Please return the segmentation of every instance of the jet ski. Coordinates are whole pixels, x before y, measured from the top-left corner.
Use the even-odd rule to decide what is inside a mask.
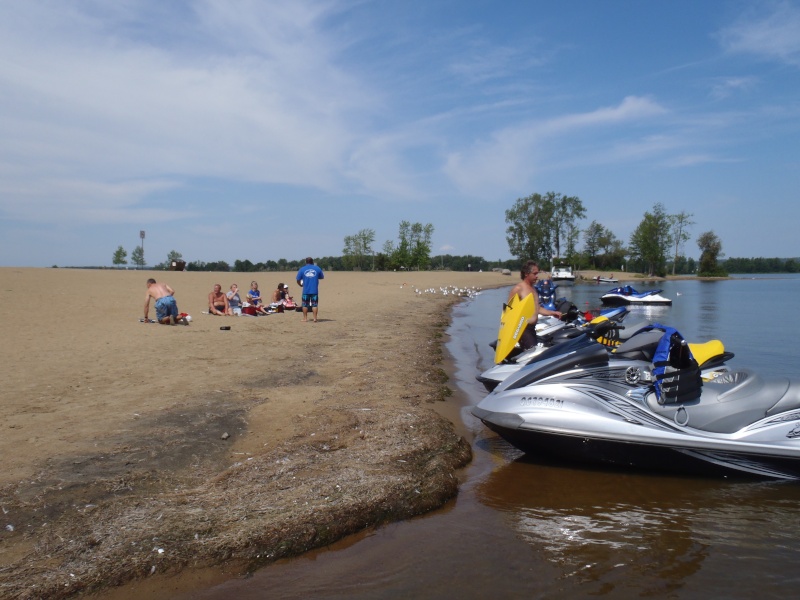
[[[619,346],[613,357],[599,344],[584,346],[525,367],[504,381],[471,410],[474,416],[522,451],[599,464],[706,475],[745,476],[800,480],[800,380],[783,377],[765,377],[748,369],[729,369],[725,364],[703,371],[700,353],[696,356],[677,330],[655,323]],[[654,353],[650,348],[654,334],[659,337]]]
[[[600,298],[603,304],[610,305],[672,305],[672,300],[660,295],[662,291],[662,289],[639,292],[629,285],[625,285],[611,289]]]
[[[556,301],[555,294],[556,290],[559,286],[551,279],[538,280],[534,287],[537,291],[540,305],[551,310],[556,310]],[[559,302],[567,300],[565,298],[561,298]]]
[[[492,391],[498,384],[523,367],[534,361],[563,352],[561,345],[565,342],[583,336],[587,343],[601,343],[611,350],[634,333],[649,323],[643,320],[626,327],[610,326],[620,324],[630,312],[624,307],[615,307],[604,311],[598,316],[587,322],[583,316],[575,319],[570,323],[560,322],[540,329],[537,323],[537,344],[531,348],[514,353],[504,360],[481,373],[477,378],[488,391]]]

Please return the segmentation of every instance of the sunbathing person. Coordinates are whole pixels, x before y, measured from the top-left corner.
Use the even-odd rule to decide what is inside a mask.
[[[248,301],[251,305],[255,307],[257,312],[263,314],[268,314],[268,313],[262,302],[260,290],[258,289],[258,285],[256,281],[252,281],[250,290],[249,290],[247,295]]]
[[[215,284],[212,291],[208,297],[209,309],[208,307],[209,314],[223,316],[227,316],[232,314],[229,304],[227,296],[221,292],[221,284]]]
[[[289,286],[283,283],[279,283],[277,289],[273,292],[272,299],[272,304],[285,304],[287,300],[291,300],[291,297],[289,295]]]
[[[237,284],[232,284],[229,291],[226,295],[231,313],[235,316],[241,315],[242,301],[239,293]]]

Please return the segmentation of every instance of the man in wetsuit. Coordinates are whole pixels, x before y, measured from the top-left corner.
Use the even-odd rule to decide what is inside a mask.
[[[159,323],[175,325],[180,318],[177,306],[173,296],[174,291],[169,285],[162,283],[157,283],[154,278],[147,279],[147,292],[144,307],[144,322],[148,323],[149,308],[151,299],[155,300],[156,319]]]
[[[553,311],[545,308],[540,305],[538,295],[534,287],[538,279],[539,269],[538,265],[535,261],[529,260],[521,267],[521,281],[512,288],[508,297],[509,302],[515,295],[519,295],[520,301],[530,294],[534,295],[535,310],[533,315],[528,322],[519,342],[524,351],[532,347],[537,343],[536,332],[536,324],[538,320],[538,315],[553,316],[561,319],[562,313],[558,311]]]

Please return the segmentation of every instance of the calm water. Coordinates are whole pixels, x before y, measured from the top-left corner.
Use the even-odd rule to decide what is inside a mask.
[[[648,596],[681,598],[720,597],[783,597],[795,594],[800,580],[800,485],[774,482],[739,482],[603,470],[545,463],[524,456],[491,433],[468,412],[484,395],[483,388],[473,377],[491,364],[492,351],[487,344],[494,338],[506,289],[486,292],[455,309],[448,348],[454,360],[453,382],[461,392],[448,408],[463,421],[464,435],[473,442],[474,460],[466,472],[459,497],[443,509],[429,515],[356,536],[327,549],[267,567],[247,580],[235,580],[187,598],[485,598],[548,598],[569,595]],[[767,373],[800,376],[795,343],[799,332],[800,278],[741,279],[717,282],[679,281],[663,283],[663,295],[673,299],[673,306],[634,310],[677,328],[691,342],[719,338],[737,355],[732,363]],[[581,308],[599,308],[599,296],[611,286],[577,285],[558,289]]]

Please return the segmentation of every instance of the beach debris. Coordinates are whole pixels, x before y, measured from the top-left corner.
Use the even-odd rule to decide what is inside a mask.
[[[229,439],[230,436],[228,432],[225,432],[220,436],[222,440],[226,440]]]

